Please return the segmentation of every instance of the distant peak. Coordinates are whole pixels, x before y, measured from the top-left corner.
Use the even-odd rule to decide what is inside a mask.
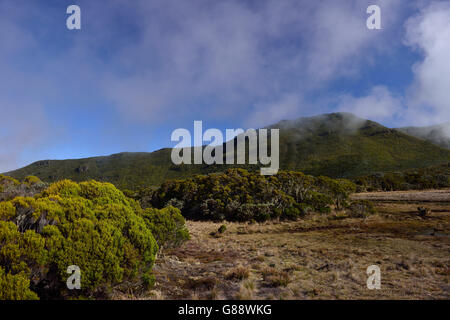
[[[345,112],[336,112],[334,113],[329,113],[317,115],[309,117],[302,117],[292,120],[282,120],[275,124],[269,127],[270,128],[290,129],[294,128],[298,129],[315,130],[319,128],[323,129],[327,128],[334,131],[349,130],[357,130],[369,124],[373,127],[385,128],[381,124],[365,119],[359,117],[351,113]]]

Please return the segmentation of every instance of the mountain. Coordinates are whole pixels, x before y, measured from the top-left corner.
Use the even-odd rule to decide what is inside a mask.
[[[432,126],[424,127],[408,127],[399,128],[397,129],[409,135],[425,140],[442,147],[450,150],[450,121],[442,124]]]
[[[372,121],[359,118],[349,113],[333,113],[319,116],[282,121],[267,128],[280,128],[280,169],[296,170],[315,175],[326,175],[332,177],[354,177],[373,173],[418,168],[448,162],[450,158],[450,151],[439,147],[431,143],[406,134],[398,130],[390,129]],[[45,160],[36,162],[17,170],[4,173],[17,179],[22,179],[29,175],[34,175],[45,181],[54,181],[66,178],[76,181],[91,179],[111,182],[120,188],[134,189],[140,186],[158,185],[166,179],[181,178],[196,174],[223,171],[231,167],[243,167],[252,171],[259,168],[255,165],[173,165],[170,158],[171,149],[168,148],[149,153],[121,153],[107,156],[70,160]]]
[[[349,177],[361,175],[371,172],[383,172],[422,167],[449,161],[450,157],[450,151],[436,146],[428,142],[411,136],[369,120],[362,119],[348,113],[333,113],[313,117],[287,121],[282,121],[272,126],[280,129],[280,162],[284,169],[299,170],[315,175],[325,175],[333,177]]]

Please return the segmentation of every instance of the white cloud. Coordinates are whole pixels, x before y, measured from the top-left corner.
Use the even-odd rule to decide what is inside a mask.
[[[245,124],[253,128],[257,128],[273,124],[281,120],[288,120],[293,118],[297,115],[299,110],[303,104],[299,95],[293,94],[285,94],[275,101],[270,102],[262,103],[255,105],[247,120]]]
[[[356,97],[349,95],[342,95],[338,100],[337,110],[354,113],[356,115],[363,118],[382,122],[391,120],[396,117],[400,116],[403,109],[402,106],[402,100],[400,97],[396,97],[384,86],[376,86],[371,89],[368,95],[360,97]]]
[[[369,1],[320,1],[310,20],[308,20],[309,25],[307,41],[309,45],[306,55],[307,68],[309,77],[309,83],[318,83],[322,85],[329,80],[345,76],[358,77],[361,69],[371,63],[374,54],[388,51],[394,47],[391,40],[402,4],[396,1],[388,1],[382,0],[377,2],[381,9],[382,30],[368,30],[366,26],[366,20],[368,16],[365,11],[368,5],[373,3]]]
[[[381,1],[385,30],[374,32],[366,29],[366,9],[370,1],[351,1],[343,3],[329,0],[318,2],[292,0],[280,1],[270,0],[251,3],[236,1],[206,3],[194,0],[189,2],[169,1],[160,2],[136,1],[137,18],[142,34],[135,42],[118,51],[112,62],[113,65],[138,70],[125,75],[113,68],[102,80],[106,94],[123,114],[139,121],[155,122],[176,116],[185,116],[188,105],[192,114],[202,113],[203,117],[236,119],[236,114],[245,115],[251,106],[264,104],[268,101],[283,100],[284,96],[325,86],[329,81],[345,76],[358,76],[361,69],[373,60],[373,55],[386,47],[393,28],[389,28],[397,18],[399,2]],[[297,115],[306,110],[304,106],[298,106]],[[207,113],[201,108],[206,104]]]
[[[429,124],[446,121],[450,120],[450,100],[449,96],[450,86],[450,4],[447,2],[433,3],[425,8],[417,15],[409,19],[406,23],[406,37],[405,42],[407,45],[417,49],[423,54],[423,60],[416,64],[413,69],[414,75],[414,82],[408,94],[408,120],[420,124]]]
[[[422,53],[422,59],[412,66],[413,76],[413,83],[402,96],[395,95],[389,88],[380,85],[373,87],[367,96],[357,97],[349,95],[343,95],[338,98],[338,110],[351,112],[363,117],[378,121],[393,123],[399,126],[404,125],[428,125],[450,121],[450,101],[449,97],[450,79],[450,3],[435,2],[422,7],[418,14],[408,19],[405,24],[405,32],[404,44]]]
[[[116,135],[129,136],[131,142],[143,126],[155,128],[198,118],[205,120],[234,121],[236,126],[245,124],[256,126],[268,124],[284,119],[324,112],[330,104],[312,105],[308,99],[315,96],[315,89],[325,93],[320,99],[328,103],[334,95],[327,93],[329,83],[347,77],[358,77],[367,64],[378,63],[376,55],[386,52],[399,43],[395,26],[403,22],[398,15],[403,5],[400,1],[378,0],[382,10],[382,31],[366,30],[368,0],[335,1],[285,0],[244,1],[234,0],[223,2],[198,0],[186,1],[157,0],[153,1],[135,0],[131,6],[119,0],[110,0],[107,4],[85,0],[79,0],[83,17],[82,32],[76,34],[64,32],[52,18],[60,15],[59,9],[49,5],[45,16],[39,16],[39,5],[28,2],[19,6],[12,0],[0,1],[0,71],[1,116],[15,117],[32,128],[36,125],[31,117],[20,117],[23,113],[35,116],[48,125],[27,132],[51,131],[56,123],[82,130],[84,125],[117,143]],[[416,69],[416,100],[432,102],[441,115],[445,115],[441,88],[448,82],[435,86],[425,70],[434,71],[442,59],[441,54],[447,52],[428,45],[430,37],[426,31],[418,38],[412,31],[410,44],[422,48],[432,48],[425,53],[430,58]],[[380,119],[390,116],[401,100],[385,88],[377,86],[365,97],[341,96],[340,107],[350,106],[354,112]],[[81,118],[90,117],[91,113],[101,119],[104,112],[117,118],[122,127],[131,127],[136,130],[116,130],[115,124],[101,123],[81,123],[63,116],[65,109]],[[21,139],[14,144],[17,156],[30,149],[31,145],[49,145],[50,141]],[[10,126],[4,136],[10,139],[21,134],[20,126]],[[445,17],[439,16],[439,26],[446,28]],[[87,145],[94,145],[98,135],[93,135]],[[11,152],[3,148],[0,153],[4,158]],[[425,10],[418,19],[422,21],[427,14]],[[18,99],[24,91],[27,99]],[[147,145],[143,141],[139,149],[145,149]],[[60,108],[55,117],[55,105]],[[10,111],[14,105],[18,112]],[[3,144],[8,149],[14,145]],[[48,120],[45,112],[52,116]],[[138,140],[146,141],[147,136]]]
[[[33,153],[49,140],[50,134],[49,130],[50,126],[44,113],[41,105],[26,99],[14,99],[14,101],[0,99],[2,121],[0,133],[0,172],[16,169],[17,163],[22,162],[25,150],[29,153]]]

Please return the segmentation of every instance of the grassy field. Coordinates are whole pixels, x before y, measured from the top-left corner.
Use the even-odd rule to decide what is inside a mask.
[[[450,199],[447,195],[436,200],[437,194],[442,195],[442,191],[384,193],[375,204],[378,213],[367,218],[347,218],[344,213],[336,213],[327,216],[314,214],[297,222],[274,222],[258,224],[226,223],[227,229],[223,234],[217,233],[220,223],[188,221],[188,226],[192,239],[179,249],[164,251],[159,255],[155,269],[157,283],[150,296],[135,296],[132,291],[116,293],[116,299],[424,299],[450,299]],[[366,268],[374,264],[381,268],[381,290],[368,290]],[[417,205],[425,205],[432,210],[430,216],[422,218],[417,215]],[[375,195],[369,194],[353,195],[358,198],[375,199]]]
[[[381,201],[394,202],[405,202],[405,201],[409,204],[420,202],[433,202],[446,205],[450,202],[450,189],[443,190],[431,190],[409,191],[376,192],[368,192],[355,194],[351,197],[354,199],[362,199],[381,202]]]

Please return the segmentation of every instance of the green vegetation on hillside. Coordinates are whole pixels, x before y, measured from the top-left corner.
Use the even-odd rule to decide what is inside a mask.
[[[398,130],[404,133],[427,141],[444,148],[450,149],[450,122],[432,126],[424,127],[408,127],[398,128]]]
[[[268,128],[280,128],[280,169],[305,172],[317,176],[322,175],[338,178],[346,178],[376,173],[426,167],[447,162],[450,158],[450,151],[438,147],[428,142],[405,134],[397,130],[387,128],[374,122],[358,118],[348,113],[335,113],[289,121],[283,121]],[[109,156],[72,160],[46,160],[36,162],[26,167],[7,173],[18,180],[30,175],[38,176],[42,181],[50,182],[66,179],[77,181],[93,180],[110,182],[122,189],[138,189],[149,185],[157,186],[169,179],[180,179],[199,174],[222,172],[231,167],[227,165],[173,165],[170,157],[171,149],[163,149],[150,153],[122,153]],[[260,168],[255,165],[236,165],[232,166],[254,171]]]
[[[0,202],[0,299],[36,299],[92,297],[107,297],[115,290],[120,290],[123,283],[127,284],[126,290],[145,290],[153,284],[154,278],[152,268],[158,247],[178,245],[187,239],[189,235],[179,210],[172,207],[161,209],[142,209],[135,200],[128,198],[111,184],[93,181],[78,183],[68,180],[63,180],[52,184],[40,193],[33,196],[17,196],[10,200]],[[81,269],[81,290],[68,290],[65,282],[69,276],[66,269],[73,264]],[[34,178],[28,178],[24,183],[39,183]]]
[[[358,185],[358,191],[385,191],[408,190],[438,189],[445,188],[450,188],[450,163],[425,168],[408,170],[399,172],[392,172],[380,173],[359,177],[352,180]]]
[[[364,120],[347,113],[338,113],[309,118],[304,118],[294,121],[285,121],[273,126],[282,128],[285,133],[280,135],[280,162],[283,169],[301,171],[308,174],[347,178],[379,172],[397,171],[413,168],[420,168],[441,163],[448,162],[450,158],[450,151],[438,147],[428,142],[418,139],[368,120]]]

